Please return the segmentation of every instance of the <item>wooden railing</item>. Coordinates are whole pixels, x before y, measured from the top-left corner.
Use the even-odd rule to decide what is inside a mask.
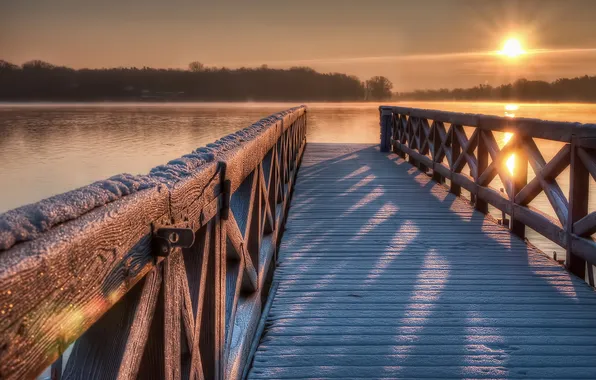
[[[246,363],[276,260],[276,252],[296,174],[306,141],[306,108],[298,107],[265,119],[204,149],[205,162],[174,181],[168,180],[90,211],[72,220],[61,223],[27,241],[18,242],[0,254],[0,379],[34,378],[52,363],[52,378],[155,379],[235,379],[240,377]],[[61,355],[74,341],[64,372]]]
[[[596,125],[584,125],[577,123],[553,122],[531,119],[478,115],[399,107],[380,106],[381,128],[381,150],[387,152],[392,148],[394,152],[425,172],[431,173],[436,182],[445,183],[448,178],[451,192],[460,196],[462,187],[468,191],[477,210],[487,214],[489,204],[511,217],[510,229],[513,233],[524,238],[526,225],[567,250],[565,264],[571,272],[584,279],[594,286],[593,266],[596,262],[596,244],[592,236],[596,231],[596,212],[588,210],[589,184],[590,175],[596,180]],[[562,147],[548,163],[544,158],[536,138],[562,142]],[[543,191],[554,211],[555,217],[533,207],[529,203]],[[565,195],[557,181],[557,177],[569,167],[569,200]],[[511,133],[509,141],[499,149],[494,132],[504,132]],[[498,176],[505,191],[490,186],[491,181]],[[532,169],[536,177],[528,183],[528,164]],[[506,166],[506,161],[513,161],[513,174]],[[464,128],[473,128],[473,133],[468,137]],[[470,175],[462,171],[467,164],[470,170]]]

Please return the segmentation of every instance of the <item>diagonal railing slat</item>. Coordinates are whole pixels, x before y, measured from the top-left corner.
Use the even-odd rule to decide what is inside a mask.
[[[155,169],[148,176],[119,176],[0,216],[0,379],[34,378],[56,360],[75,341],[62,378],[146,378],[235,379],[241,376],[267,292],[294,180],[306,141],[306,108],[302,106],[275,114],[203,148]],[[158,231],[180,231],[193,238],[189,246],[177,246],[179,234],[167,236],[168,245],[157,239]]]
[[[435,181],[442,183],[448,178],[452,194],[460,195],[460,188],[468,190],[477,210],[487,213],[489,204],[509,215],[511,231],[524,238],[526,225],[567,250],[566,265],[571,272],[583,278],[594,286],[593,267],[596,263],[596,242],[593,235],[596,231],[596,217],[588,209],[589,179],[591,175],[596,180],[596,125],[459,113],[403,107],[381,106],[381,147],[383,151],[393,150],[397,154],[425,172],[430,170]],[[534,139],[538,138],[565,143],[554,157],[547,162]],[[546,197],[555,217],[533,207],[528,204],[542,192]],[[430,125],[434,126],[436,133],[421,134],[422,143],[411,139],[412,125]],[[556,178],[569,168],[569,200],[565,195]],[[492,132],[507,132],[513,134],[500,150]],[[490,182],[498,176],[505,189],[504,193],[490,186]],[[439,152],[430,158],[422,148],[434,145]],[[509,173],[505,163],[510,160],[514,163],[515,173]],[[532,167],[536,177],[528,183],[528,166]],[[468,138],[463,127],[474,128],[472,135]],[[466,164],[470,167],[471,176],[461,172]],[[448,158],[446,164],[443,159],[445,154]]]

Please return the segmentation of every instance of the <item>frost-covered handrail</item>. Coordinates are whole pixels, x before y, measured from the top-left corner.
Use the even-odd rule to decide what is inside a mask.
[[[459,196],[462,188],[468,190],[477,210],[487,213],[489,203],[511,217],[511,231],[521,237],[525,237],[525,226],[529,227],[567,250],[565,262],[570,271],[594,284],[593,265],[596,265],[596,242],[593,235],[596,231],[596,211],[588,209],[589,183],[590,175],[596,180],[596,125],[459,113],[403,107],[380,106],[381,128],[381,151],[392,150],[424,171],[432,171],[433,179],[440,183],[449,180],[451,192]],[[561,142],[562,146],[556,155],[548,162],[543,156],[537,138]],[[531,206],[530,202],[538,196],[543,191],[553,209],[554,217]],[[556,178],[569,168],[569,200],[562,190]],[[507,132],[512,133],[504,146],[499,147],[493,132]],[[498,177],[503,185],[501,191],[491,186],[491,182]],[[528,182],[528,166],[532,167],[536,177]],[[474,129],[469,137],[464,128]],[[512,173],[507,166],[508,162],[515,167]],[[469,167],[469,176],[463,169]]]
[[[155,168],[147,175],[136,176],[124,174],[0,215],[0,377],[4,379],[31,378],[55,361],[76,338],[63,376],[83,378],[131,378],[151,376],[173,378],[184,372],[203,378],[237,378],[241,374],[261,309],[261,298],[266,295],[268,275],[282,228],[295,174],[305,145],[306,127],[306,108],[301,106],[278,113],[169,163]],[[188,247],[159,253],[156,234],[174,228],[192,232],[195,241]]]
[[[212,162],[226,152],[237,147],[247,140],[253,138],[271,123],[297,111],[302,107],[297,107],[270,116],[259,121],[248,127],[226,136],[177,159],[151,169],[149,174],[143,175],[120,174],[68,192],[48,198],[36,203],[20,207],[0,215],[0,251],[5,250],[20,242],[33,239],[54,226],[76,218],[95,208],[102,206],[137,192],[164,184],[170,187],[195,173],[200,167]]]

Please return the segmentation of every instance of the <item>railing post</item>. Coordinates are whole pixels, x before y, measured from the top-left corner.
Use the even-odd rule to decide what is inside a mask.
[[[395,131],[396,133],[394,139],[398,142],[399,148],[394,152],[403,159],[405,159],[406,155],[401,146],[405,143],[406,139],[406,134],[404,122],[404,116],[400,114],[394,119],[395,127],[396,125]]]
[[[488,166],[488,162],[489,154],[487,146],[483,136],[485,131],[479,129],[478,133],[477,162],[477,170],[475,174],[475,181],[477,185],[476,188],[478,187],[478,180],[481,174],[486,170]],[[475,200],[475,209],[485,214],[488,213],[488,203],[484,200],[480,198],[477,194],[474,194]]]
[[[528,184],[528,161],[523,149],[517,149],[514,155],[514,169],[511,180],[512,188],[511,211],[512,209],[511,222],[511,232],[517,236],[523,239],[525,238],[525,225],[515,217],[515,201],[514,199],[518,192]]]
[[[567,241],[566,262],[565,264],[569,271],[581,278],[585,280],[585,273],[586,261],[574,254],[573,251],[571,235],[573,234],[573,224],[588,214],[589,178],[589,172],[580,158],[577,151],[579,149],[576,136],[574,135],[571,142],[570,179],[569,206],[568,221],[565,227],[567,234]]]
[[[419,148],[416,143],[416,134],[418,130],[414,131],[414,123],[418,123],[417,118],[410,115],[408,121],[407,127],[409,139],[408,137],[408,147],[411,151]],[[408,154],[408,161],[412,166],[418,167],[418,163],[416,159],[410,154]]]
[[[460,143],[457,137],[453,131],[451,131],[451,155],[452,159],[450,165],[452,174],[454,173],[453,166],[459,157],[461,148]],[[450,186],[450,192],[457,196],[461,196],[461,186],[457,184],[451,179]],[[453,124],[449,127],[452,129],[457,126]]]
[[[418,134],[418,143],[416,148],[419,153],[424,156],[428,153],[428,142],[425,146],[426,135],[425,131],[425,127],[428,122],[426,118],[419,118],[418,121],[417,136]],[[428,168],[421,160],[418,164],[418,169],[424,173],[428,173]]]
[[[441,147],[441,139],[437,125],[435,124],[432,130],[432,140],[433,144],[432,146],[433,152],[432,150],[433,164],[433,177],[432,175],[433,180],[441,184],[443,184],[445,181],[444,177],[438,173],[435,169],[435,165],[442,163],[438,161],[437,154]]]
[[[380,152],[389,152],[391,149],[392,122],[393,117],[393,113],[391,109],[381,108],[380,113],[381,118],[380,123]]]

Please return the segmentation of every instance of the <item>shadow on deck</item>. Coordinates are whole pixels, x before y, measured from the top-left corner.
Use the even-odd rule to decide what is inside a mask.
[[[278,286],[249,378],[596,378],[596,296],[589,286],[568,273],[559,265],[482,214],[394,154],[381,154],[376,146],[320,144],[308,143],[298,176],[275,275]]]

